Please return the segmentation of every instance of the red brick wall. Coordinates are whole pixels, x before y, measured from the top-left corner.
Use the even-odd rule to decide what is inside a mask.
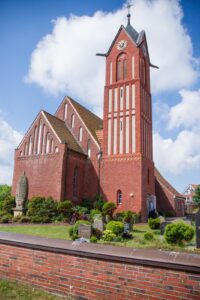
[[[187,271],[174,270],[169,268],[162,268],[139,265],[101,260],[49,252],[22,248],[0,244],[0,278],[5,279],[28,283],[34,286],[41,288],[50,292],[73,297],[76,299],[93,299],[97,300],[112,299],[120,300],[127,299],[155,299],[169,299],[173,300],[184,299],[199,299],[200,295],[200,274]]]

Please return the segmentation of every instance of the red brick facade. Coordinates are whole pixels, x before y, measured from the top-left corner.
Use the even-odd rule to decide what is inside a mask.
[[[192,271],[192,266],[186,268],[183,260],[182,264],[176,262],[177,255],[170,254],[165,257],[171,257],[172,260],[164,263],[160,258],[161,251],[157,251],[157,257],[151,262],[149,262],[149,255],[147,250],[145,259],[139,258],[137,253],[136,260],[128,254],[125,256],[115,254],[120,252],[122,247],[114,247],[118,249],[111,249],[114,253],[105,259],[109,246],[103,246],[103,254],[96,255],[95,245],[90,245],[85,249],[79,249],[74,247],[70,254],[61,253],[67,250],[67,244],[63,250],[59,247],[61,242],[57,241],[57,249],[51,249],[52,247],[41,246],[42,250],[37,249],[37,245],[29,245],[26,241],[26,246],[20,245],[15,247],[13,243],[6,245],[0,241],[0,278],[29,284],[47,291],[75,299],[92,300],[108,300],[113,299],[117,300],[150,299],[154,300],[163,299],[177,300],[180,299],[194,299],[198,300],[200,295],[200,287],[199,262],[197,258],[195,266],[196,271]],[[185,262],[192,262],[192,254],[183,253],[178,255],[185,257]],[[67,243],[67,240],[62,242]]]
[[[148,217],[150,204],[156,208],[156,197],[152,142],[152,104],[150,86],[150,67],[154,67],[150,61],[145,33],[143,31],[138,34],[128,22],[127,27],[121,26],[108,52],[102,55],[106,57],[106,80],[104,102],[104,114],[103,121],[69,97],[65,97],[54,116],[41,111],[25,136],[15,153],[15,165],[13,181],[13,194],[15,194],[17,182],[21,174],[25,171],[29,183],[28,198],[38,195],[51,196],[57,200],[71,199],[76,202],[88,197],[93,197],[100,192],[104,195],[105,200],[116,202],[118,211],[130,209],[141,213],[143,221]],[[165,211],[166,206],[163,202],[168,201],[168,194],[163,198],[159,190],[157,201]]]

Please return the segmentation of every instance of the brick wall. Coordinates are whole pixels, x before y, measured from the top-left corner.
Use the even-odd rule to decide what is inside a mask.
[[[10,237],[5,238],[9,233],[0,233],[0,278],[25,282],[51,292],[64,295],[75,297],[75,299],[121,299],[199,299],[200,295],[200,258],[196,255],[176,253],[176,254],[158,251],[129,249],[127,248],[88,244],[86,245],[73,246],[70,241],[62,241],[34,237],[28,238],[23,235],[10,234]]]

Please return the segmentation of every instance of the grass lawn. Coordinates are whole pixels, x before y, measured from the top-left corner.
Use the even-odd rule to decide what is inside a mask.
[[[11,282],[4,280],[0,280],[0,300],[59,300],[63,299],[63,298],[56,296],[51,295],[38,289],[36,289],[30,286],[19,283]]]
[[[106,242],[100,241],[100,243],[136,248],[144,248],[161,249],[177,251],[188,251],[195,252],[200,254],[200,250],[195,249],[195,238],[189,244],[182,246],[178,246],[170,245],[165,241],[163,236],[160,236],[160,230],[151,230],[147,224],[135,224],[133,232],[133,240],[128,240],[121,242]],[[66,239],[69,240],[70,238],[69,233],[70,225],[58,225],[50,224],[48,225],[0,225],[0,231],[14,232],[24,234],[28,234],[38,236],[42,236],[50,238]],[[146,231],[154,233],[154,239],[150,241],[145,241],[143,237]]]

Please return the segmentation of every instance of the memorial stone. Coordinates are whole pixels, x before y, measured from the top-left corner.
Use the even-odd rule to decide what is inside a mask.
[[[87,239],[90,239],[92,232],[92,226],[89,224],[79,224],[78,231],[79,238],[80,237]]]
[[[103,232],[104,228],[103,220],[102,219],[101,215],[95,215],[94,217],[93,228],[97,229],[102,232]]]
[[[26,201],[28,185],[27,178],[25,174],[25,172],[24,171],[22,175],[21,175],[19,180],[17,184],[16,192],[16,196],[15,200],[16,204],[16,208],[13,209],[14,213],[14,216],[22,215],[23,210],[23,206],[25,199]]]

